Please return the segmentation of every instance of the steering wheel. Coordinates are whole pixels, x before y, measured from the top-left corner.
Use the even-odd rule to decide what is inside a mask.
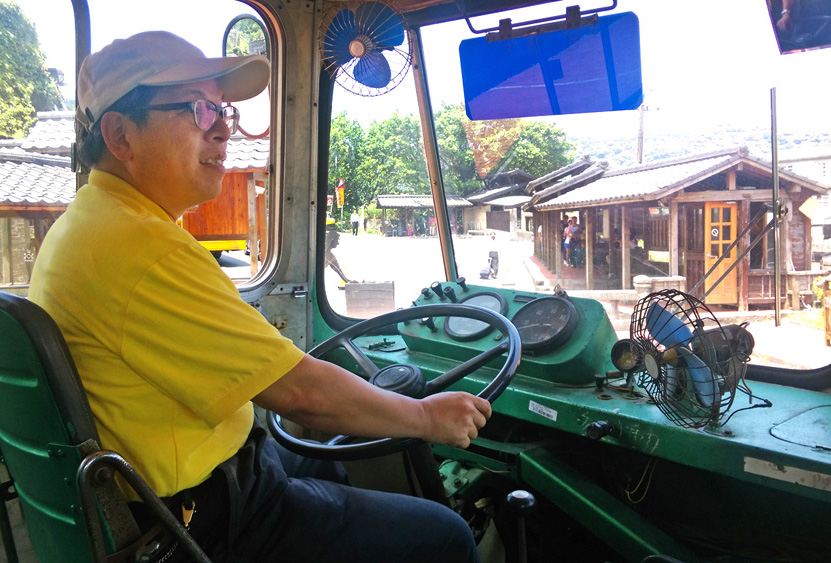
[[[470,374],[496,357],[505,354],[506,358],[499,371],[477,396],[487,399],[491,403],[507,388],[517,369],[521,358],[521,339],[514,325],[499,313],[477,306],[457,304],[437,304],[418,306],[388,313],[356,323],[313,348],[308,354],[318,358],[335,349],[342,348],[356,361],[363,374],[357,375],[377,386],[417,398],[425,397],[441,391]],[[354,343],[354,339],[386,326],[429,317],[464,317],[481,321],[499,330],[504,337],[494,346],[428,382],[417,367],[409,364],[395,364],[381,369]],[[310,458],[346,461],[377,457],[401,451],[422,441],[414,438],[384,438],[354,443],[355,438],[339,435],[323,443],[299,439],[291,435],[283,428],[280,416],[270,410],[267,415],[268,426],[275,439],[290,451]]]

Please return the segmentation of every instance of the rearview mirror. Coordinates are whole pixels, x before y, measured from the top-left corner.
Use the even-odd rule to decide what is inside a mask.
[[[472,120],[497,119],[637,109],[643,101],[639,31],[639,21],[634,13],[626,12],[596,18],[596,23],[497,41],[482,37],[462,41],[459,49],[467,116]]]
[[[828,47],[831,46],[831,3],[815,1],[775,2],[768,2],[770,19],[777,42],[781,55]]]

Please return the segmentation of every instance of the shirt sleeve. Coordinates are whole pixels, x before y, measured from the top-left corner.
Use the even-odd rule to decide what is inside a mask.
[[[242,300],[235,286],[207,252],[195,245],[185,245],[169,253],[150,267],[134,289],[126,312],[121,354],[132,369],[152,385],[187,406],[211,426],[215,426],[295,366],[305,354],[283,336],[257,311]]]

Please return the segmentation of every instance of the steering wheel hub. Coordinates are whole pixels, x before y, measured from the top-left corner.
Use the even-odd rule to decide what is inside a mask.
[[[370,378],[370,383],[378,387],[404,395],[413,398],[421,398],[425,396],[426,382],[426,378],[419,368],[415,366],[407,364],[395,364],[382,369]]]

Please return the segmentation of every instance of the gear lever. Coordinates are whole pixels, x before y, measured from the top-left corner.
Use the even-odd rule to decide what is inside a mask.
[[[506,498],[507,506],[511,512],[517,516],[518,563],[527,563],[527,550],[525,528],[525,519],[532,512],[536,502],[535,497],[530,492],[523,490],[515,490],[508,494]]]

